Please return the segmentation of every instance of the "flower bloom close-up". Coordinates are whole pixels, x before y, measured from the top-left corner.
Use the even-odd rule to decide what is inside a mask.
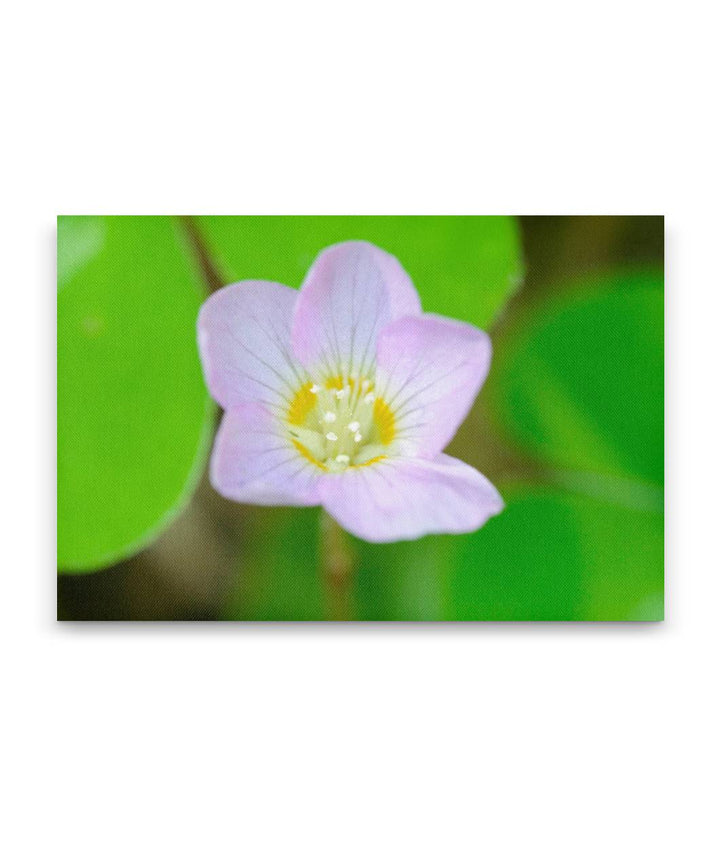
[[[266,505],[322,506],[344,529],[368,541],[383,542],[417,538],[430,533],[473,532],[504,507],[496,488],[476,469],[442,452],[465,418],[489,370],[492,346],[486,333],[465,323],[422,312],[419,297],[407,273],[397,259],[370,243],[352,241],[328,247],[318,255],[299,291],[270,281],[243,281],[218,290],[203,304],[198,321],[199,348],[208,389],[225,411],[215,442],[210,467],[211,483],[220,494],[237,502]]]

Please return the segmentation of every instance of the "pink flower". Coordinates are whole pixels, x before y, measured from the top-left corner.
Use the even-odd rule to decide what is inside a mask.
[[[239,502],[269,505],[323,506],[344,528],[367,541],[382,542],[417,538],[429,533],[474,531],[503,509],[503,502],[494,486],[474,468],[441,452],[466,416],[488,372],[492,349],[487,334],[467,324],[421,312],[420,300],[410,279],[396,258],[367,242],[346,242],[321,251],[299,291],[268,281],[246,281],[225,287],[211,296],[201,308],[198,323],[199,345],[207,386],[225,412],[214,446],[209,476],[219,494]]]

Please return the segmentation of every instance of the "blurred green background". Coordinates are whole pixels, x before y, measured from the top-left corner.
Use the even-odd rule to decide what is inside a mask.
[[[58,618],[66,620],[261,619],[472,620],[657,620],[663,617],[663,218],[651,217],[59,217],[58,232]],[[489,331],[495,350],[490,376],[473,409],[447,451],[485,472],[505,497],[507,509],[476,533],[375,546],[325,529],[318,509],[265,508],[233,504],[214,493],[207,480],[207,460],[219,414],[204,389],[195,342],[196,313],[208,292],[240,278],[272,279],[297,288],[314,257],[324,246],[345,239],[366,239],[397,255],[415,282],[426,310],[469,321]]]

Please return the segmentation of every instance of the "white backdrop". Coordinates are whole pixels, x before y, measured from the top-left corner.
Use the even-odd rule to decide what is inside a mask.
[[[2,190],[4,522],[2,652],[2,851],[11,854],[424,854],[694,854],[717,852],[718,684],[718,232],[717,51],[710,4],[511,2],[218,3],[127,2],[118,4],[72,1],[18,3],[5,10],[0,59],[3,89]],[[55,453],[54,218],[57,213],[169,213],[666,213],[667,234],[667,620],[664,625],[270,626],[194,625],[59,625],[54,622]]]

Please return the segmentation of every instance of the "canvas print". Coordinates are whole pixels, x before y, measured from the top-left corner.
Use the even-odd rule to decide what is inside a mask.
[[[663,619],[663,217],[361,216],[59,216],[57,235],[57,491],[58,619],[68,620],[375,621],[655,621]]]

